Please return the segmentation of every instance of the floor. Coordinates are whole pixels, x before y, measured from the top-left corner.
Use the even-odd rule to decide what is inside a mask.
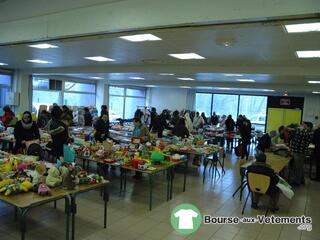
[[[186,193],[182,193],[183,174],[177,172],[174,184],[173,199],[166,203],[166,183],[165,176],[160,174],[155,178],[154,207],[152,211],[148,211],[148,180],[145,178],[140,181],[129,179],[125,195],[119,195],[119,176],[118,172],[111,173],[110,198],[108,205],[108,227],[103,230],[103,202],[97,191],[81,195],[78,200],[78,212],[76,218],[76,239],[90,240],[107,239],[118,240],[123,239],[127,240],[134,239],[144,240],[173,239],[186,239],[247,240],[251,239],[270,240],[279,239],[288,240],[313,240],[320,239],[320,183],[307,180],[305,186],[296,189],[294,198],[290,200],[281,195],[280,202],[280,210],[276,215],[281,216],[297,216],[304,215],[313,217],[313,228],[311,232],[297,230],[297,225],[268,225],[250,224],[228,225],[202,225],[197,232],[187,236],[176,234],[170,224],[170,216],[172,208],[182,203],[190,203],[196,205],[200,210],[202,214],[208,214],[218,216],[241,216],[242,204],[238,195],[233,199],[232,194],[237,187],[240,179],[236,156],[228,154],[226,161],[226,175],[214,181],[208,176],[204,185],[202,181],[202,168],[190,167],[188,173]],[[58,208],[54,209],[52,204],[40,207],[29,212],[27,224],[27,234],[26,239],[49,239],[65,239],[64,201],[58,201]],[[20,239],[18,224],[13,221],[13,208],[0,203],[0,240],[7,240]],[[259,214],[264,214],[265,210],[253,210],[248,203],[244,216],[255,216]],[[267,203],[268,198],[263,200],[262,205]]]

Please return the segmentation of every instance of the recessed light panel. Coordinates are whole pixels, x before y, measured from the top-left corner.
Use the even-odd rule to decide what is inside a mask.
[[[173,76],[175,74],[171,73],[160,73],[160,75],[165,76]]]
[[[37,44],[29,45],[29,47],[41,49],[48,49],[53,48],[57,48],[59,47],[51,44],[44,43],[40,43],[42,44]]]
[[[320,58],[320,50],[313,50],[311,51],[296,51],[296,53],[299,59],[300,58]]]
[[[0,62],[0,66],[4,66],[8,65],[8,64]]]
[[[320,92],[318,91],[314,91],[311,93],[316,94],[320,94]]]
[[[267,89],[263,89],[264,92],[275,92],[275,90]]]
[[[139,80],[143,80],[145,78],[141,77],[129,77],[130,79]]]
[[[244,75],[242,74],[223,74],[224,76],[228,76],[233,77],[231,76],[240,77]]]
[[[101,62],[110,61],[115,61],[114,59],[108,58],[101,56],[94,56],[90,57],[84,57],[84,58],[89,60]]]
[[[237,79],[237,81],[242,82],[255,82],[255,80],[251,79]]]
[[[32,59],[31,60],[27,60],[25,61],[35,63],[44,64],[49,64],[53,62],[38,59]]]
[[[120,38],[128,41],[135,42],[152,41],[157,41],[162,40],[162,39],[152,34],[138,34],[134,35],[122,36]]]
[[[183,77],[179,78],[176,78],[180,80],[190,81],[195,80],[193,78]]]
[[[308,83],[313,84],[320,84],[320,81],[308,81]]]
[[[169,54],[169,56],[179,59],[184,60],[199,59],[205,59],[204,57],[196,53],[180,53],[178,54]]]
[[[105,78],[99,77],[89,77],[92,79],[101,80]]]
[[[219,87],[215,89],[219,90],[231,90],[231,88],[221,87]]]
[[[295,24],[285,25],[286,31],[289,33],[295,33],[312,32],[319,32],[320,30],[320,22],[315,22],[317,23],[311,23]]]
[[[180,88],[192,88],[189,86],[180,86]]]

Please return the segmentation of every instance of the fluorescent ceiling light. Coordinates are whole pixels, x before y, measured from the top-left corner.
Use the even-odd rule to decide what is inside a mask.
[[[155,85],[147,85],[145,86],[150,88],[157,87]]]
[[[294,33],[311,32],[319,32],[320,30],[320,22],[315,22],[317,23],[311,23],[295,24],[285,25],[286,31],[289,33]]]
[[[91,79],[95,79],[100,80],[105,78],[99,77],[90,77]]]
[[[90,57],[84,57],[84,58],[89,60],[101,62],[108,61],[115,61],[114,59],[108,58],[101,56],[94,56]]]
[[[219,87],[215,89],[219,90],[231,90],[231,88],[221,87]]]
[[[175,74],[171,73],[160,73],[160,75],[165,76],[173,76]]]
[[[311,51],[296,51],[296,53],[299,59],[300,58],[320,58],[320,50],[313,50]]]
[[[240,77],[238,76],[243,76],[243,74],[222,74],[225,76],[237,76]]]
[[[263,89],[264,92],[274,92],[276,90],[267,89]]]
[[[130,79],[139,80],[143,80],[145,78],[141,77],[129,77]]]
[[[320,84],[320,81],[308,81],[308,83],[313,84]]]
[[[180,86],[180,88],[192,88],[189,86]]]
[[[29,45],[29,47],[41,49],[57,48],[59,47],[51,44],[43,43],[41,44],[39,44]]]
[[[48,64],[53,62],[42,60],[36,59],[32,59],[31,60],[27,60],[25,61],[35,63],[44,64]]]
[[[8,65],[8,64],[0,62],[0,66],[4,66]]]
[[[205,59],[204,57],[199,55],[196,53],[182,53],[178,54],[169,54],[169,56],[179,59],[185,60],[196,59]]]
[[[183,77],[179,78],[176,79],[189,81],[195,80],[193,78]]]
[[[237,79],[237,81],[242,82],[255,82],[255,80],[251,79]]]
[[[318,91],[314,91],[311,93],[316,94],[320,94],[320,92]]]
[[[135,42],[152,41],[157,41],[162,40],[162,39],[154,35],[150,34],[137,34],[135,35],[121,36],[120,38],[128,41]]]

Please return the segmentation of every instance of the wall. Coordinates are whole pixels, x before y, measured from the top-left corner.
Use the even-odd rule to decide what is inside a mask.
[[[187,100],[188,93],[188,89],[172,88],[151,88],[150,93],[150,104],[152,107],[156,107],[158,113],[162,111],[163,109],[178,110],[186,109],[188,105]]]

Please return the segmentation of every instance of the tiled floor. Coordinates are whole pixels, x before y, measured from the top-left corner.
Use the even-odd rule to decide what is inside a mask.
[[[202,214],[209,214],[217,216],[241,216],[242,203],[239,201],[239,197],[232,198],[232,194],[239,183],[239,172],[236,158],[228,156],[226,160],[226,174],[214,182],[208,176],[204,185],[202,182],[202,169],[190,167],[187,180],[187,191],[182,193],[183,174],[177,173],[174,183],[173,199],[166,203],[166,183],[165,176],[160,174],[156,177],[154,195],[154,207],[152,211],[148,211],[148,182],[146,178],[141,181],[128,180],[127,191],[124,196],[119,196],[119,179],[118,172],[112,173],[110,188],[110,201],[108,205],[108,228],[103,230],[103,203],[97,191],[84,194],[78,199],[78,212],[76,218],[76,239],[94,240],[99,239],[125,240],[136,239],[142,240],[173,239],[190,239],[203,240],[207,239],[226,240],[232,239],[237,240],[247,240],[252,239],[271,240],[275,239],[292,240],[300,239],[305,240],[313,240],[320,239],[320,182],[307,181],[305,186],[296,189],[294,198],[290,201],[282,195],[280,199],[280,210],[276,215],[281,216],[294,216],[307,215],[313,218],[313,230],[309,232],[297,230],[297,225],[268,225],[250,224],[228,225],[202,225],[198,231],[193,234],[186,236],[180,235],[174,232],[170,224],[170,213],[175,206],[182,203],[190,203],[196,205],[200,210]],[[65,239],[64,202],[60,201],[58,205],[58,209],[54,209],[52,205],[47,205],[34,209],[29,212],[27,224],[27,239],[42,239]],[[0,240],[7,240],[20,239],[18,224],[13,221],[13,212],[12,208],[1,203],[0,208]],[[264,214],[265,210],[252,210],[248,204],[244,216],[255,216],[259,214]],[[268,202],[263,200],[262,204]]]

